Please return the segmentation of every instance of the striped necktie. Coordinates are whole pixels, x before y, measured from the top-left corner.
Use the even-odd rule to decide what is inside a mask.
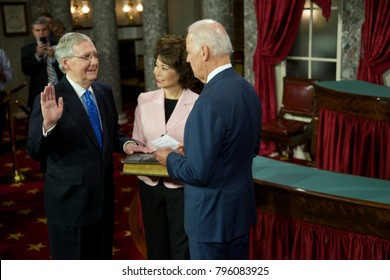
[[[86,102],[88,113],[89,118],[93,129],[97,139],[101,149],[103,145],[102,133],[100,125],[99,117],[97,108],[95,104],[92,100],[90,94],[91,96],[91,92],[88,90],[84,93]]]
[[[46,55],[45,59],[47,70],[48,78],[48,82],[49,82],[53,85],[55,85],[58,81],[57,75],[54,67],[52,63],[53,61],[53,59],[47,56]]]

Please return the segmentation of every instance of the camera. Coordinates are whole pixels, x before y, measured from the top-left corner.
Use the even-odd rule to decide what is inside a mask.
[[[47,38],[43,36],[39,38],[39,41],[44,44],[47,44]]]

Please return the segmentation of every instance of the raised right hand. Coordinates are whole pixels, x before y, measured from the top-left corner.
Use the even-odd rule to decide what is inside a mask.
[[[45,131],[49,130],[52,127],[57,124],[58,120],[61,118],[63,111],[63,100],[61,96],[57,102],[55,94],[55,90],[53,85],[49,83],[44,89],[44,90],[41,94],[40,98],[41,108],[43,119],[43,124]]]

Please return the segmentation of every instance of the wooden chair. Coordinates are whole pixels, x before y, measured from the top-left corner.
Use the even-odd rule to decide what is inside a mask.
[[[310,127],[310,123],[304,121],[291,119],[291,117],[307,117],[311,119],[313,112],[313,86],[312,82],[317,81],[314,79],[308,79],[288,77],[283,77],[283,98],[281,108],[276,118],[262,125],[262,140],[269,141],[273,141],[277,143],[278,151],[281,156],[283,151],[286,147],[289,161],[293,161],[293,148],[299,145],[308,144],[310,155],[310,142],[311,136]]]

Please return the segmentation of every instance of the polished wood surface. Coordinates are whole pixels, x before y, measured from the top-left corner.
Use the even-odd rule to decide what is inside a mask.
[[[314,82],[314,97],[315,95],[314,103],[316,112],[318,117],[318,108],[325,108],[357,117],[368,118],[378,120],[390,121],[390,87],[379,86],[360,81],[343,81],[345,86],[344,90],[339,90],[338,87],[332,87],[332,83],[320,82]],[[348,88],[348,85],[359,86],[367,90],[366,94],[362,94]],[[388,91],[388,95],[378,94],[378,90],[382,92]]]
[[[319,109],[323,108],[360,118],[366,118],[381,121],[390,121],[390,87],[381,86],[361,81],[334,81],[330,82],[314,82],[314,103],[313,126],[312,145],[311,150],[313,155],[316,155],[319,117]]]
[[[271,159],[259,156],[254,159],[253,170],[257,207],[262,211],[293,219],[342,230],[390,239],[390,185],[389,181],[347,174],[343,174]]]
[[[390,204],[378,203],[356,199],[335,196],[323,193],[308,191],[263,180],[255,179],[255,189],[257,205],[262,211],[293,219],[304,221],[315,224],[331,227],[337,229],[373,236],[381,238],[390,239]]]

